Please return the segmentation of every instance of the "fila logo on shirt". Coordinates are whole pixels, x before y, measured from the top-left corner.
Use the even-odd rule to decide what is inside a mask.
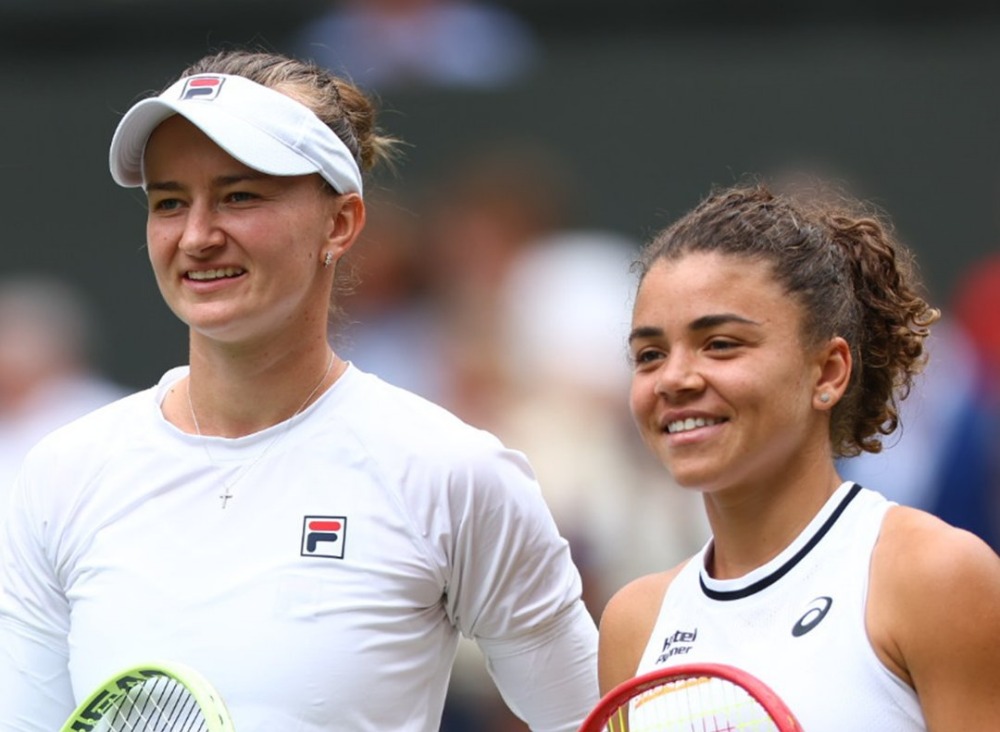
[[[661,649],[661,653],[655,663],[662,663],[674,656],[688,653],[692,648],[697,638],[698,630],[696,628],[691,631],[678,630],[664,639]]]
[[[224,83],[224,79],[216,76],[206,76],[202,75],[193,77],[187,80],[182,90],[180,99],[185,100],[196,99],[200,101],[211,101],[217,97]]]
[[[318,557],[340,559],[344,558],[346,528],[347,518],[343,516],[305,516],[303,522],[303,529],[301,543],[301,556],[308,557]]]

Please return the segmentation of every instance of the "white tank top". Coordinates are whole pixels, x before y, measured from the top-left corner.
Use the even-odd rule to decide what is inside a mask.
[[[926,725],[915,692],[881,663],[870,644],[864,623],[871,557],[889,501],[877,493],[849,482],[842,484],[807,527],[778,557],[739,579],[713,580],[704,569],[711,541],[681,571],[668,588],[654,629],[639,665],[639,675],[662,667],[697,662],[725,663],[742,669],[761,679],[785,701],[806,732],[842,732],[846,730],[877,730],[881,732],[926,732]]]

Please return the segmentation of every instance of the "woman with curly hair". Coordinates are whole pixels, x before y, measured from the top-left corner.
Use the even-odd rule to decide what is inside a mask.
[[[642,252],[629,348],[634,368],[630,400],[633,416],[647,446],[681,486],[701,492],[713,536],[699,554],[673,569],[636,579],[613,596],[602,616],[598,673],[603,693],[632,676],[689,661],[727,663],[755,675],[783,698],[806,731],[873,730],[899,732],[993,728],[1000,713],[1000,561],[984,542],[923,512],[891,503],[879,493],[840,478],[834,462],[838,457],[881,450],[881,438],[898,428],[898,406],[924,362],[924,341],[939,313],[922,298],[911,256],[879,214],[834,185],[813,179],[778,188],[757,182],[717,191],[653,239]]]

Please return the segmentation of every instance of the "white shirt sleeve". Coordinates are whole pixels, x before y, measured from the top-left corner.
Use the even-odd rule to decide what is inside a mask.
[[[581,602],[573,605],[549,627],[525,637],[503,642],[480,639],[479,644],[487,659],[487,668],[508,705],[537,732],[576,732],[586,715],[598,703],[599,691],[597,676],[597,630],[593,620]]]
[[[24,474],[15,485],[11,509],[1,536],[3,565],[0,583],[6,590],[0,594],[0,732],[49,732],[60,728],[74,708],[68,665],[68,604],[58,585],[53,568],[46,558],[37,534],[46,526],[34,523],[29,491],[24,488]]]
[[[466,636],[474,639],[486,657],[487,667],[508,706],[537,732],[574,732],[598,700],[597,661],[597,629],[581,598],[581,577],[571,557],[568,542],[560,535],[524,455],[514,451],[502,450],[470,464],[473,487],[458,516],[451,576],[446,601],[452,620]]]
[[[48,644],[16,630],[4,616],[0,626],[0,732],[50,732],[60,729],[74,708],[66,658]]]

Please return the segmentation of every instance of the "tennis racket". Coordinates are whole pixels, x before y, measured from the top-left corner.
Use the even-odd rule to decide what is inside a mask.
[[[660,669],[625,681],[606,694],[580,727],[580,732],[800,732],[801,728],[791,712],[777,695],[762,682],[744,671],[722,664],[689,664]]]
[[[209,732],[234,732],[234,726],[220,695],[205,678],[191,668],[171,662],[156,662],[127,669],[109,678],[81,703],[62,727],[60,732]]]

